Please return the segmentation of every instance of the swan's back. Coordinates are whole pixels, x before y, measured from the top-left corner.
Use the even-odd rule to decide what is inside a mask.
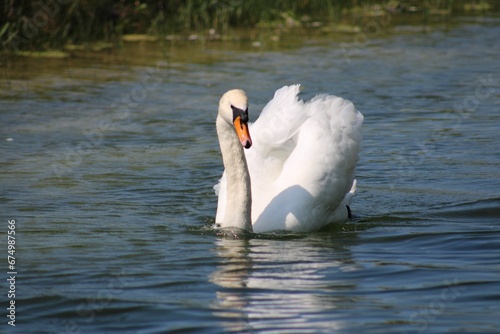
[[[347,210],[345,206],[352,196],[349,192],[353,185],[355,170],[361,143],[361,128],[363,117],[350,101],[331,95],[318,95],[308,102],[304,102],[298,99],[299,85],[284,86],[276,92],[274,98],[266,105],[257,121],[249,127],[254,144],[249,150],[245,150],[252,185],[252,218],[254,231],[259,232],[275,230],[311,231],[316,230],[329,223],[347,219]],[[225,187],[223,178],[221,182],[221,190]],[[219,196],[225,196],[225,191],[220,191]]]

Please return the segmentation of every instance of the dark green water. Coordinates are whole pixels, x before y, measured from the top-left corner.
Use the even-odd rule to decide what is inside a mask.
[[[0,85],[1,193],[3,272],[1,333],[228,333],[495,333],[500,326],[500,64],[499,19],[464,19],[450,30],[438,28],[425,33],[407,31],[387,36],[373,34],[365,41],[355,34],[344,41],[310,41],[302,47],[276,51],[229,51],[208,45],[187,50],[159,50],[140,43],[119,55],[61,60],[25,59],[3,63]],[[228,89],[238,87],[248,92],[253,120],[278,87],[302,82],[304,99],[324,91],[350,99],[365,116],[363,149],[357,174],[358,190],[352,207],[356,219],[314,234],[265,234],[238,241],[219,236],[211,229],[216,209],[216,198],[212,189],[223,171],[215,130],[215,119],[219,97]],[[7,220],[16,220],[16,327],[7,325]]]

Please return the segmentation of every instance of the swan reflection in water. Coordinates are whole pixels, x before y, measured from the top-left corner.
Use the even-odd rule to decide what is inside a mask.
[[[350,252],[337,246],[322,233],[312,237],[300,236],[284,236],[277,239],[256,238],[247,240],[222,238],[217,241],[216,251],[222,263],[210,277],[210,281],[221,287],[217,292],[217,300],[213,306],[215,315],[223,319],[223,325],[228,332],[246,332],[256,330],[273,330],[277,331],[296,330],[310,331],[313,327],[315,332],[330,331],[345,327],[344,322],[336,311],[339,304],[353,303],[352,295],[348,297],[343,291],[356,289],[356,280],[340,280],[335,278],[335,273],[357,270],[359,266],[352,264]]]

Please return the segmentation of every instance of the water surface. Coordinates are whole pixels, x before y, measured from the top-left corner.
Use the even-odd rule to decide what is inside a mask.
[[[171,49],[148,44],[126,45],[122,52],[60,60],[10,60],[3,64],[0,83],[1,205],[5,233],[8,219],[17,220],[16,329],[2,323],[2,332],[39,333],[163,333],[167,332],[392,333],[497,332],[500,325],[500,136],[500,61],[500,20],[464,19],[450,29],[410,30],[388,35],[372,35],[367,43],[358,44],[355,34],[342,40],[312,40],[299,47],[271,51],[230,49],[213,44]],[[250,117],[254,120],[278,87],[301,82],[305,100],[322,91],[350,99],[365,116],[363,149],[357,173],[358,191],[353,204],[354,220],[310,234],[274,233],[236,240],[217,235],[212,229],[217,203],[212,188],[223,171],[215,130],[216,107],[221,94],[232,87],[244,88],[250,97]],[[2,305],[7,305],[7,295],[1,294]]]

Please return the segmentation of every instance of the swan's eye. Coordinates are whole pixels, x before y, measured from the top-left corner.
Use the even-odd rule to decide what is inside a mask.
[[[241,116],[241,121],[246,124],[246,122],[247,124],[249,120],[248,113],[248,108],[244,111],[243,112]]]

